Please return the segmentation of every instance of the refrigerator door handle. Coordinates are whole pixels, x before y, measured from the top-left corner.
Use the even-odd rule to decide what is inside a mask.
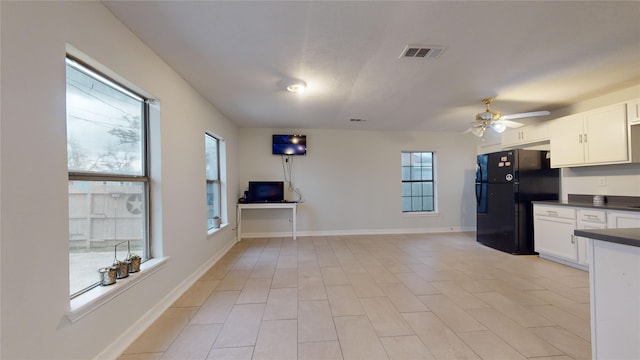
[[[477,205],[478,206],[480,206],[481,201],[482,197],[483,184],[481,181],[480,183],[476,183],[475,190]],[[479,187],[479,191],[478,189]]]

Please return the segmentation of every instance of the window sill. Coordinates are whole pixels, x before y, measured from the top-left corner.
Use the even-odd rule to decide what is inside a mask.
[[[435,216],[439,216],[439,212],[435,211],[424,211],[420,212],[405,212],[404,211],[403,216],[408,217],[424,217]]]
[[[111,300],[164,267],[169,259],[168,257],[157,259],[152,259],[148,260],[142,264],[140,272],[131,274],[127,277],[123,279],[118,279],[115,284],[107,286],[99,286],[71,300],[69,309],[65,314],[68,319],[73,323],[94,311]]]
[[[223,223],[225,224],[220,224],[222,225],[218,228],[216,228],[208,230],[208,235],[212,235],[225,228],[230,225],[227,223]]]

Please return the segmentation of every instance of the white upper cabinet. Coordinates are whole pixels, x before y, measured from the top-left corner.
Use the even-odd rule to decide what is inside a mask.
[[[551,122],[550,127],[550,137],[551,167],[567,166],[584,164],[584,153],[583,130],[584,116],[581,114],[576,114],[557,119]]]
[[[604,107],[582,113],[572,115],[557,119],[550,123],[550,135],[551,167],[561,167],[621,163],[629,162],[628,130],[626,105],[624,103]]]
[[[635,99],[628,102],[627,103],[627,117],[629,125],[640,124],[640,99]]]
[[[539,124],[534,124],[515,129],[507,129],[502,135],[502,146],[506,148],[511,147],[516,147],[522,145],[548,141],[549,139],[549,127],[548,123],[543,123]]]
[[[628,148],[626,113],[626,107],[623,103],[591,111],[585,114],[585,132],[584,136],[585,152],[585,163],[590,164],[598,163],[625,162],[629,159]]]

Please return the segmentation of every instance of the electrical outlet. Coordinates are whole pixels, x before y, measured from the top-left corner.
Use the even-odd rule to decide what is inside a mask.
[[[606,177],[600,177],[599,180],[599,186],[601,187],[605,187],[606,185]]]

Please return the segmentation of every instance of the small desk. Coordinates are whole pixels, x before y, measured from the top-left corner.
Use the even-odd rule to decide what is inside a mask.
[[[242,210],[253,209],[292,209],[292,234],[293,240],[297,240],[296,231],[296,221],[297,207],[298,203],[294,202],[280,202],[278,203],[241,203],[237,204],[237,220],[238,224],[237,229],[237,234],[238,242],[241,241],[242,231],[241,233],[242,223]]]

